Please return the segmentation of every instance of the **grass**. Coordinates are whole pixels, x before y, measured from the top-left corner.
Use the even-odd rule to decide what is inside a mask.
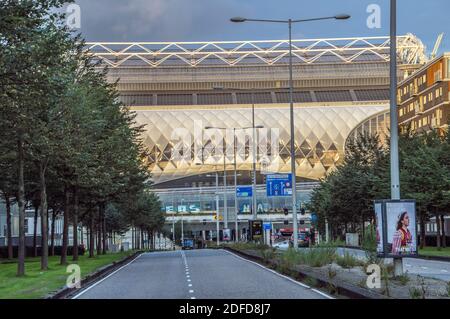
[[[345,251],[344,256],[336,256],[336,263],[340,266],[347,269],[350,269],[357,266],[361,266],[364,264],[356,258],[351,255],[350,253],[346,252]]]
[[[287,266],[292,266],[298,264],[305,264],[314,267],[321,267],[325,265],[329,264],[333,262],[336,256],[335,248],[331,248],[311,249],[295,251],[294,249],[290,248],[280,256],[283,263]]]
[[[426,256],[433,256],[446,257],[450,257],[450,247],[442,248],[441,247],[439,251],[437,247],[424,247],[423,249],[419,249],[419,255]]]
[[[6,263],[0,264],[0,299],[37,299],[46,297],[50,293],[58,290],[65,286],[69,273],[66,273],[66,266],[59,265],[59,256],[49,257],[49,270],[45,271],[40,270],[40,258],[27,258],[25,267],[26,271],[26,275],[20,278],[16,276],[17,268],[17,263]],[[81,274],[82,278],[100,268],[134,253],[133,251],[110,254],[97,256],[91,259],[87,255],[79,257],[77,264],[81,267]],[[70,255],[67,262],[71,263]]]

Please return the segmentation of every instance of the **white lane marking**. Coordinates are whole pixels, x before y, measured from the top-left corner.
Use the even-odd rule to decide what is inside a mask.
[[[99,284],[115,274],[124,268],[128,266],[142,256],[144,254],[141,254],[139,255],[128,263],[116,270],[107,276],[98,281],[94,283],[90,286],[85,289],[84,290],[73,297],[70,299],[76,299],[80,296],[93,288]]]
[[[184,252],[185,251],[182,251],[182,255],[185,266],[186,276],[188,284],[189,282],[188,286],[190,288],[192,288],[193,285],[190,282],[191,282],[190,275],[189,269],[186,256]],[[194,292],[195,291],[191,289],[190,291],[189,289],[189,294],[193,294]],[[189,299],[195,299],[197,298],[193,296]]]
[[[421,267],[423,270],[427,270],[428,268],[429,267],[422,266]]]
[[[442,269],[441,272],[447,273],[449,271]]]
[[[275,271],[255,262],[250,260],[248,260],[231,252],[226,250],[222,250],[240,259],[258,266],[278,276],[288,280],[304,288],[308,289],[317,293],[329,299],[336,299],[322,292],[320,292],[316,289],[313,289],[309,286],[299,282],[291,278],[281,274]]]

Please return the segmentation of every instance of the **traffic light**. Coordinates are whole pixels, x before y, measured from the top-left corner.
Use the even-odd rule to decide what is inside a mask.
[[[288,215],[289,211],[288,208],[284,208],[283,210],[285,215]]]
[[[301,215],[305,215],[306,213],[305,209],[303,208],[302,207],[300,211]]]

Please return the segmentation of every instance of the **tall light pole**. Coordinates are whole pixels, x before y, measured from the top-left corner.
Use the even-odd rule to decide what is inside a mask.
[[[252,195],[253,193],[252,200],[252,214],[253,220],[257,220],[257,206],[256,191],[257,185],[256,166],[258,154],[257,153],[256,139],[256,135],[255,116],[255,97],[254,92],[255,88],[250,88],[251,92],[252,114],[252,155],[253,153],[252,160]],[[212,88],[215,90],[225,90],[225,88],[220,86],[216,86]],[[230,88],[230,90],[243,91],[248,91],[243,89],[238,89]]]
[[[295,133],[294,112],[293,89],[293,72],[292,39],[292,24],[296,23],[323,20],[333,19],[342,20],[350,19],[350,15],[345,14],[335,15],[335,16],[295,20],[291,19],[285,20],[257,19],[251,19],[239,17],[235,17],[230,19],[231,22],[239,23],[244,22],[256,22],[279,23],[288,24],[289,34],[289,93],[290,115],[290,149],[291,163],[292,185],[292,208],[293,222],[294,248],[297,249],[298,245],[298,228],[296,202],[296,172],[295,149]]]
[[[234,167],[234,196],[235,216],[235,240],[236,244],[239,240],[238,239],[239,232],[238,215],[239,210],[238,206],[237,193],[237,153],[236,146],[237,148],[236,137],[236,128],[233,129],[234,143],[233,147]]]
[[[184,225],[183,214],[183,210],[181,213],[181,244],[183,247],[184,239]],[[183,205],[184,199],[181,199],[181,207],[183,207]]]
[[[252,128],[253,130],[253,134],[255,134],[256,129],[260,129],[265,127],[260,125],[258,126],[252,125],[252,127],[245,127],[233,128],[234,147],[234,190],[235,208],[236,212],[235,225],[236,229],[235,232],[238,232],[238,217],[237,196],[237,169],[236,146],[236,130],[246,130]],[[209,129],[226,130],[230,129],[232,128],[218,127],[208,126],[204,128],[207,130]],[[252,200],[255,201],[256,193],[255,195],[256,189],[255,183],[253,184],[252,189]],[[252,176],[254,177],[253,182],[256,181],[255,174]],[[226,225],[223,227],[227,228],[228,223],[223,223]],[[225,173],[225,161],[224,163],[224,175]],[[255,141],[253,141],[254,146],[255,148]],[[226,154],[224,152],[224,159]],[[225,194],[225,201],[227,198]],[[228,207],[225,204],[224,207]],[[255,161],[252,162],[255,164]],[[226,193],[226,187],[225,190]],[[255,165],[254,168],[255,170]]]
[[[390,103],[390,160],[391,182],[391,200],[400,200],[400,188],[399,165],[398,133],[397,93],[397,17],[397,0],[390,0],[390,94],[391,98]],[[394,264],[394,275],[397,277],[403,275],[403,267],[402,258],[393,258]]]

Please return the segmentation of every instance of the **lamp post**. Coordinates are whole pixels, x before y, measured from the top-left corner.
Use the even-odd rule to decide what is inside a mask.
[[[296,23],[331,19],[342,20],[350,19],[350,15],[345,14],[335,15],[335,16],[295,20],[291,19],[285,20],[259,19],[251,19],[240,17],[235,17],[230,19],[231,22],[239,23],[246,22],[256,22],[279,23],[288,24],[289,36],[289,92],[290,114],[290,149],[291,163],[292,185],[292,209],[294,234],[294,248],[297,249],[298,245],[298,227],[297,220],[296,197],[296,173],[295,150],[295,134],[294,113],[293,90],[293,78],[292,33],[292,24]]]
[[[253,220],[257,220],[257,209],[256,190],[257,184],[256,169],[256,165],[258,154],[257,156],[256,138],[255,115],[255,97],[254,92],[255,88],[250,88],[251,93],[252,115],[252,152],[253,156],[252,163],[252,192],[255,196],[252,196],[252,212]],[[220,86],[216,86],[212,88],[215,90],[225,90],[226,88]],[[241,91],[248,91],[244,89],[232,88],[232,90]]]
[[[236,216],[235,219],[235,235],[236,241],[238,241],[237,237],[238,231],[238,214],[237,191],[237,159],[236,148],[237,144],[236,137],[236,130],[246,130],[250,128],[254,130],[264,128],[262,125],[256,126],[253,125],[252,127],[245,127],[233,128],[233,135],[234,145],[233,149],[234,157],[234,196]],[[256,179],[254,174],[253,184],[252,189],[252,200],[255,201],[256,195],[256,188],[254,182]],[[211,129],[226,130],[232,128],[216,127],[209,126],[205,127],[206,130]],[[225,164],[224,166],[224,175],[225,173]],[[227,229],[227,222],[225,227]],[[252,162],[255,164],[255,161]],[[225,153],[224,156],[225,159]],[[225,190],[226,193],[226,187]]]
[[[181,211],[181,246],[183,246],[184,240],[184,226],[183,213],[185,212]],[[183,205],[184,199],[181,199],[181,206],[179,207],[183,207]]]

